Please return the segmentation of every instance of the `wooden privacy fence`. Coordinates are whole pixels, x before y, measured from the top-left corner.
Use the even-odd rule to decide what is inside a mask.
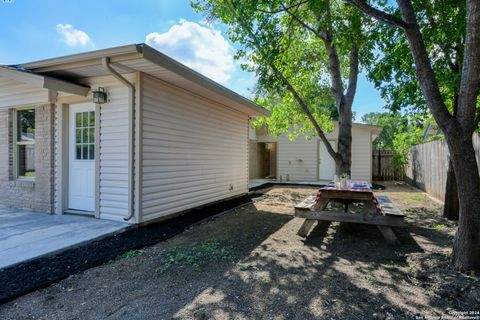
[[[448,147],[445,140],[436,140],[429,142],[414,146],[409,154],[408,165],[406,169],[406,181],[442,201],[444,200],[444,197],[448,167],[449,155]],[[474,134],[473,139],[474,146],[477,154],[477,161],[480,170],[480,134]]]
[[[393,167],[393,152],[385,150],[374,150],[372,156],[372,166],[373,180],[380,181],[404,180],[405,176],[405,167]]]

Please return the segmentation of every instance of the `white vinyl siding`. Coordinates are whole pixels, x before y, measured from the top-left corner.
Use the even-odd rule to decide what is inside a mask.
[[[352,137],[352,162],[351,173],[352,179],[364,180],[371,181],[372,151],[371,133],[368,129],[353,128]]]
[[[108,103],[101,105],[100,120],[100,181],[99,185],[100,199],[100,218],[105,219],[123,221],[123,218],[127,216],[129,211],[128,204],[128,189],[129,151],[128,147],[129,139],[128,111],[129,105],[129,92],[127,87],[117,80],[111,77],[99,77],[93,78],[88,83],[93,88],[104,87],[109,95],[109,99]],[[135,81],[135,74],[123,76],[132,83]]]
[[[143,139],[141,199],[141,222],[169,215],[220,200],[248,193],[248,116],[192,94],[187,91],[168,85],[152,77],[144,76],[143,88]]]
[[[306,140],[304,137],[300,137],[294,141],[290,141],[286,135],[279,136],[278,149],[278,177],[282,176],[282,180],[301,181],[312,181],[317,180],[317,151],[318,153],[317,139]]]
[[[258,142],[271,142],[278,141],[278,179],[281,175],[283,180],[287,180],[287,174],[290,181],[316,181],[318,178],[318,148],[319,138],[315,137],[310,140],[306,140],[304,136],[299,136],[295,141],[290,141],[286,135],[281,135],[278,139],[268,136],[262,136],[258,137]],[[352,179],[366,180],[371,181],[372,150],[371,133],[370,129],[354,125],[352,128],[352,160],[351,175]],[[337,129],[325,136],[335,143],[337,139]]]
[[[99,194],[100,218],[104,219],[122,221],[128,214],[128,158],[129,129],[128,122],[129,92],[126,86],[112,77],[95,77],[95,78],[82,79],[81,83],[89,86],[94,89],[98,87],[104,87],[108,93],[109,101],[100,107],[100,137],[99,152],[100,169]],[[55,158],[56,185],[55,202],[59,193],[58,187],[62,185],[58,179],[58,154]],[[130,82],[134,83],[135,79],[135,74],[124,75]],[[58,123],[56,123],[57,135],[59,128]],[[58,143],[58,137],[56,134],[56,143]],[[57,114],[59,106],[57,106]]]
[[[49,90],[47,89],[36,88],[30,85],[22,83],[17,81],[9,80],[4,78],[0,78],[0,108],[9,108],[17,106],[21,106],[48,103],[48,96]]]

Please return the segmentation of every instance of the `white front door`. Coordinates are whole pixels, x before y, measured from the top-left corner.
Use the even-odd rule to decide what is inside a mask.
[[[328,152],[326,146],[321,140],[319,143],[319,180],[327,180],[332,181],[335,173],[335,162],[331,156]],[[336,141],[330,139],[330,143],[336,152]]]
[[[69,182],[68,197],[68,208],[70,209],[93,212],[95,211],[95,106],[91,103],[84,103],[80,104],[73,104],[69,106],[69,173],[68,178]]]

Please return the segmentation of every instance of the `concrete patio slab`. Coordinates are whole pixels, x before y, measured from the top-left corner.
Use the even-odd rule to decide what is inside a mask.
[[[8,209],[0,206],[0,259],[1,263],[0,272],[0,304],[20,295],[62,279],[79,272],[102,264],[113,259],[130,250],[144,248],[170,238],[182,232],[190,226],[203,220],[250,202],[251,198],[246,195],[239,197],[192,209],[182,215],[166,220],[142,226],[69,215],[54,216],[22,210]]]
[[[52,215],[24,210],[7,208],[0,205],[0,269],[59,251],[90,241],[106,237],[113,234],[123,232],[132,225],[126,223],[96,219],[91,217],[87,217],[71,215]]]

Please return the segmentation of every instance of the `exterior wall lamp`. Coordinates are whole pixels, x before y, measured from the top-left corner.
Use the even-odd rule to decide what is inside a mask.
[[[98,87],[98,89],[92,92],[93,96],[93,102],[96,104],[103,104],[107,102],[107,94],[104,88],[102,87]]]

